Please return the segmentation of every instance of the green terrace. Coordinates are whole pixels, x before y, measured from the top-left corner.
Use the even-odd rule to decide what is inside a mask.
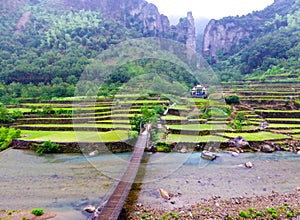
[[[198,143],[215,142],[222,142],[226,141],[226,138],[218,136],[212,135],[204,135],[200,136],[194,135],[173,134],[169,134],[166,140],[171,143],[183,143],[181,142],[190,143]]]
[[[224,126],[212,124],[188,124],[184,125],[167,125],[168,129],[171,130],[189,130],[193,131],[210,130],[219,130],[230,129],[226,125]]]
[[[243,136],[247,141],[273,141],[289,139],[292,138],[288,136],[283,134],[278,134],[270,132],[262,131],[261,132],[251,133],[232,133],[228,132],[220,133],[219,135],[224,137],[227,138],[235,138],[239,136]]]
[[[160,117],[164,120],[168,121],[169,120],[187,120],[187,117],[180,116],[174,115],[168,115]]]
[[[131,125],[127,124],[106,124],[91,123],[87,124],[49,124],[33,124],[19,125],[15,127],[24,129],[24,127],[41,128],[49,128],[50,131],[51,129],[52,128],[94,128],[92,127],[101,128],[110,128],[108,129],[117,128],[122,128],[129,129]]]
[[[89,143],[96,142],[114,142],[126,140],[128,137],[128,131],[124,130],[117,130],[105,132],[98,132],[76,131],[62,131],[58,132],[54,131],[38,131],[28,130],[24,130],[23,129],[22,134],[21,140],[34,141],[45,141],[50,140],[54,142],[91,142]]]
[[[291,84],[291,88],[287,88],[288,84],[275,84],[281,87],[275,88],[270,85],[228,85],[214,89],[222,91],[221,96],[225,97],[229,94],[237,94],[240,98],[242,105],[233,108],[225,103],[223,99],[219,100],[196,98],[181,98],[176,105],[171,105],[167,114],[161,117],[161,122],[167,135],[162,135],[162,141],[173,143],[192,143],[223,142],[230,138],[242,136],[249,141],[277,141],[300,137],[300,110],[273,110],[271,102],[277,101],[277,109],[288,103],[289,96],[299,94],[300,85]],[[140,115],[142,105],[146,105],[150,107],[157,105],[167,106],[172,103],[168,100],[153,97],[141,98],[141,94],[123,95],[118,95],[115,99],[110,98],[106,99],[89,100],[79,99],[77,101],[67,100],[60,101],[59,99],[51,102],[39,103],[23,103],[17,106],[10,106],[9,112],[20,110],[25,114],[13,123],[13,127],[21,129],[23,135],[22,140],[44,141],[49,140],[56,142],[77,142],[77,137],[88,142],[105,142],[126,140],[131,129],[130,121],[135,114]],[[233,110],[244,115],[241,129],[232,127],[230,115]],[[265,120],[270,124],[267,129],[263,130],[259,128]],[[46,106],[52,110],[51,114],[43,114],[43,110]]]

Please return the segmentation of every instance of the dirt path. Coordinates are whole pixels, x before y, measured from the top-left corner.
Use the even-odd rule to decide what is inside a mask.
[[[21,34],[21,30],[23,26],[24,28],[29,20],[31,13],[31,11],[27,11],[23,13],[23,14],[19,20],[17,24],[16,29],[14,32],[14,34]]]

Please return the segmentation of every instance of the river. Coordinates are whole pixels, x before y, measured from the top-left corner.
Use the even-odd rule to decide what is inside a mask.
[[[233,158],[229,153],[219,153],[219,157],[214,161],[207,161],[200,158],[200,153],[196,153],[182,154],[177,153],[148,155],[147,163],[143,164],[145,172],[138,201],[148,206],[169,208],[173,206],[182,206],[195,203],[207,198],[217,195],[225,199],[238,196],[249,196],[269,194],[272,190],[282,193],[294,192],[295,188],[300,186],[300,156],[287,152],[278,152],[270,154],[260,153],[245,153]],[[124,153],[116,155],[111,154],[89,157],[79,154],[68,154],[37,156],[34,152],[11,149],[0,154],[1,167],[0,172],[0,209],[30,209],[40,207],[52,212],[58,213],[57,220],[70,219],[77,220],[86,219],[85,215],[81,212],[82,208],[90,204],[97,205],[106,199],[112,191],[117,181],[125,170],[130,153]],[[181,195],[174,199],[175,204],[163,201],[159,195],[158,188],[162,188],[169,192]],[[241,164],[250,161],[255,165],[252,169],[245,168]]]

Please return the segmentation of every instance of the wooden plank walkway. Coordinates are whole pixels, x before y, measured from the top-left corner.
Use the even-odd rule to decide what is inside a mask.
[[[144,151],[148,143],[150,137],[149,130],[149,125],[142,134],[140,134],[136,144],[128,166],[120,181],[117,186],[112,195],[104,206],[99,215],[94,217],[93,219],[100,220],[117,220],[121,212],[126,199],[137,174]]]

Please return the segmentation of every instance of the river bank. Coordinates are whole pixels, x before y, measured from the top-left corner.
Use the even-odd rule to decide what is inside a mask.
[[[154,208],[145,206],[140,203],[136,203],[126,211],[130,214],[125,218],[130,220],[151,219],[187,219],[185,220],[194,219],[242,219],[246,218],[257,219],[300,219],[300,194],[298,190],[293,193],[287,194],[281,194],[273,192],[269,195],[264,196],[246,197],[237,197],[225,200],[224,200],[219,195],[192,205],[187,204],[182,207],[166,209],[167,208]],[[41,216],[35,216],[28,211],[16,210],[18,211],[0,211],[0,219],[7,218],[11,220],[19,220],[21,219],[34,220],[58,219],[56,213],[46,213]],[[172,203],[172,197],[171,200],[166,200],[163,202]],[[58,213],[58,216],[62,216],[62,213]],[[171,195],[171,197],[176,195]]]
[[[127,219],[135,220],[140,219],[203,219],[242,219],[247,216],[253,219],[300,219],[300,193],[296,192],[288,194],[280,194],[273,191],[271,194],[266,196],[244,197],[237,197],[225,200],[218,196],[200,202],[193,205],[187,204],[181,207],[168,209],[164,208],[154,208],[138,203],[133,206]],[[171,200],[166,202],[172,202],[172,197]]]

